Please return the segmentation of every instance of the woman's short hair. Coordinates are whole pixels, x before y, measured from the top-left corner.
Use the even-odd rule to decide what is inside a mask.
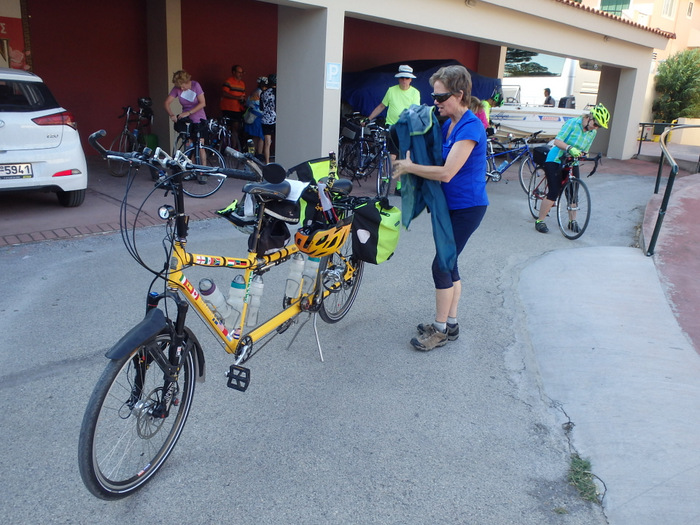
[[[443,66],[430,77],[429,81],[432,87],[436,81],[440,81],[451,92],[456,94],[462,91],[463,95],[461,102],[461,106],[469,106],[471,99],[472,82],[470,73],[464,66],[458,65]]]
[[[191,75],[183,70],[179,70],[174,73],[172,79],[172,83],[178,87],[187,82],[191,79]]]

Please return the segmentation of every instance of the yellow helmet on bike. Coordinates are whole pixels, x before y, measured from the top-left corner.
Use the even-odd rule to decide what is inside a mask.
[[[604,105],[599,103],[593,108],[591,110],[590,114],[600,126],[607,130],[610,118],[610,113]]]
[[[351,228],[351,220],[340,222],[334,226],[318,223],[303,227],[298,230],[295,235],[295,243],[300,251],[312,257],[323,257],[331,254],[337,251],[346,241]]]

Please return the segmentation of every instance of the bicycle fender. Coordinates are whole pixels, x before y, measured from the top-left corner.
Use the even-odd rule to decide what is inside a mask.
[[[157,336],[167,325],[166,319],[163,311],[157,308],[153,308],[147,312],[143,320],[135,326],[116,343],[105,355],[108,359],[117,360],[127,355],[140,346]]]

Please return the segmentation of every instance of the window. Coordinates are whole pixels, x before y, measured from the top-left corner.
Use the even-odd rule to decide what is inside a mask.
[[[628,9],[630,5],[630,1],[612,0],[601,0],[600,10],[614,15],[621,16],[623,10]]]
[[[662,13],[663,16],[670,18],[672,18],[674,13],[675,4],[675,0],[663,0]]]

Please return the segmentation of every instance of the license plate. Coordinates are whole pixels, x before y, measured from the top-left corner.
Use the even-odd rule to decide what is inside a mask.
[[[18,179],[33,178],[32,164],[0,164],[0,179]]]

